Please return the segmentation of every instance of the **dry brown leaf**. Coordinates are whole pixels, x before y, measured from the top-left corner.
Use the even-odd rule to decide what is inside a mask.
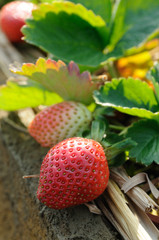
[[[94,204],[96,203],[91,202],[93,203],[86,203],[83,205],[87,206],[90,212],[95,214],[100,215],[102,214],[101,210]]]
[[[153,208],[154,209],[159,209],[159,207],[155,201],[142,189],[139,187],[135,187],[137,186],[133,187],[128,191],[127,190],[126,195],[130,197],[133,202],[142,210],[146,212],[151,212]],[[122,188],[127,181],[130,181],[130,178],[122,167],[118,168],[115,168],[111,169],[111,178]]]
[[[113,224],[123,237],[126,240],[158,240],[159,234],[159,232],[155,226],[144,211],[143,211],[135,204],[128,198],[123,194],[118,186],[114,181],[110,179],[108,186],[104,194],[105,201],[106,201],[113,215],[113,217],[110,212],[109,214],[109,210],[107,211],[106,207],[104,207],[99,201],[99,207],[100,205],[102,211],[106,217],[110,220],[113,219]]]
[[[159,191],[155,186],[150,179],[149,180],[148,174],[141,172],[143,173],[139,173],[126,181],[123,185],[121,189],[122,190],[126,193],[127,192],[134,187],[144,182],[147,182],[151,191],[151,192],[156,199],[158,199],[159,197]]]

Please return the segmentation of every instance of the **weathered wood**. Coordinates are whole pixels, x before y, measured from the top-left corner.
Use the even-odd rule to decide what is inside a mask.
[[[45,54],[35,47],[32,46],[24,42],[17,44],[12,44],[6,37],[2,32],[0,29],[0,84],[2,84],[6,82],[7,78],[8,78],[14,75],[11,72],[9,69],[9,65],[14,63],[16,62],[20,64],[21,64],[24,62],[35,62],[40,56],[44,57],[46,55]]]
[[[0,188],[1,192],[0,205],[0,239],[25,240],[106,240],[114,240],[120,239],[115,230],[109,224],[104,222],[101,216],[90,213],[87,207],[83,205],[61,210],[50,209],[39,202],[39,201],[36,197],[36,191],[38,184],[38,179],[22,179],[22,175],[34,174],[39,173],[41,162],[48,149],[40,147],[29,135],[18,131],[9,125],[3,122],[3,119],[1,122],[0,139],[0,167],[1,171],[0,178]]]
[[[16,61],[20,63],[22,63],[24,60],[23,56],[17,50],[8,40],[2,32],[0,30],[0,83],[2,84],[6,79],[12,75],[9,69],[9,64],[10,64]]]

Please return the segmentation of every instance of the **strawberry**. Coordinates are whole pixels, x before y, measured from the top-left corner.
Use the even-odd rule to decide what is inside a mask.
[[[109,177],[109,171],[107,162],[104,151],[101,145],[94,140],[77,137],[73,137],[62,141],[49,150],[42,163],[40,173],[39,184],[37,192],[37,198],[43,203],[49,207],[56,209],[60,209],[85,203],[91,201],[101,195],[105,189],[107,185]]]
[[[61,103],[60,103],[47,107],[36,115],[35,117],[28,127],[28,130],[31,136],[35,138],[37,142],[38,142],[44,147],[51,147],[61,141],[67,138],[69,138],[75,136],[78,132],[83,130],[87,127],[88,127],[92,119],[91,112],[82,104],[77,102],[69,101],[65,101]]]
[[[26,19],[31,17],[32,15],[32,11],[35,7],[35,5],[34,4],[30,2],[20,1],[14,1],[9,3],[8,3],[2,7],[1,11],[0,12],[0,25],[2,30],[11,42],[20,42],[23,35],[21,31],[22,26],[26,24],[25,23]]]

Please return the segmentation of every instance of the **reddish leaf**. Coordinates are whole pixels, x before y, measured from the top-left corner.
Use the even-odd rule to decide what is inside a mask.
[[[61,96],[65,100],[72,100],[81,102],[85,104],[90,104],[93,100],[92,95],[93,91],[99,87],[100,85],[99,81],[93,82],[90,73],[86,71],[80,74],[79,67],[72,61],[67,65],[60,60],[56,62],[56,61],[50,59],[46,60],[43,58],[39,58],[35,64],[29,63],[24,63],[21,68],[14,66],[11,67],[11,71],[18,74],[28,77],[30,79],[39,83],[49,91],[55,92]]]

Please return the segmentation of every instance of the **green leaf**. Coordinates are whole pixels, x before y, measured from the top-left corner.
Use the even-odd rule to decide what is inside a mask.
[[[41,84],[43,87],[49,91],[57,93],[60,96],[65,100],[69,100],[78,101],[88,105],[93,102],[92,94],[94,90],[99,88],[100,83],[96,81],[93,82],[90,73],[87,71],[80,73],[78,66],[72,61],[67,66],[64,62],[60,61],[56,61],[49,59],[45,60],[44,58],[39,58],[35,64],[29,63],[24,63],[20,69],[15,66],[11,66],[11,71],[17,74],[23,75],[32,80],[36,82]]]
[[[51,4],[41,4],[38,9],[33,11],[33,19],[28,20],[26,25],[22,30],[25,36],[25,40],[30,43],[35,45],[41,48],[45,51],[52,54],[55,58],[68,61],[72,60],[79,64],[84,65],[93,66],[91,67],[97,66],[106,59],[102,51],[104,48],[108,39],[108,30],[105,22],[100,16],[96,16],[92,11],[88,10],[80,4],[75,5],[74,3],[68,2],[54,2]]]
[[[125,55],[135,53],[140,46],[153,37],[159,34],[158,25],[159,27],[159,0],[150,0],[146,1],[142,0],[136,1],[120,0],[113,4],[111,0],[98,0],[100,1],[79,0],[83,5],[74,3],[78,2],[74,0],[72,2],[66,1],[54,1],[49,4],[43,3],[39,5],[37,9],[33,11],[33,19],[28,20],[26,25],[22,30],[25,36],[25,40],[30,43],[39,47],[48,53],[52,54],[55,59],[61,59],[67,62],[72,60],[83,67],[98,67],[108,61],[112,61]],[[94,14],[99,14],[98,16]]]
[[[99,1],[95,0],[71,0],[71,2],[73,2],[77,4],[78,3],[80,3],[88,9],[91,9],[96,15],[100,15],[105,21],[108,24],[110,22],[112,9],[112,5],[113,5],[111,0],[97,0]]]
[[[123,27],[128,29],[121,39],[117,44],[114,50],[114,51],[107,55],[107,57],[111,57],[113,58],[120,57],[126,54],[126,52],[131,54],[136,51],[136,48],[139,47],[155,35],[159,33],[158,27],[159,25],[159,0],[141,0],[137,1],[126,1],[125,5],[126,7],[125,26],[123,26]]]
[[[62,101],[63,99],[55,93],[50,92],[45,89],[44,89],[39,85],[30,81],[26,84],[23,83],[19,84],[16,81],[16,79],[13,79],[13,81],[8,81],[6,85],[0,87],[0,109],[3,110],[12,111],[25,108],[28,107],[36,107],[40,105],[51,105]]]
[[[125,137],[112,132],[107,132],[106,135],[105,139],[102,140],[101,143],[104,148],[106,155],[107,159],[110,160],[109,163],[109,167],[116,167],[121,165],[125,162],[126,158],[126,151],[130,150],[132,147],[136,146],[137,143],[130,138],[126,138],[125,140]]]
[[[55,1],[60,1],[58,2],[66,1],[64,0],[39,0],[40,3],[51,3]]]
[[[154,88],[154,92],[156,97],[156,99],[158,102],[159,105],[159,64],[155,64],[150,70],[147,75],[147,77],[152,83]]]
[[[107,107],[112,107],[121,112],[135,116],[141,117],[144,118],[151,118],[159,116],[159,106],[157,102],[153,91],[146,82],[144,82],[138,79],[128,78],[129,79],[122,78],[120,79],[114,79],[110,82],[108,82],[98,91],[94,91],[94,98],[97,104]]]
[[[118,167],[124,164],[126,160],[126,156],[125,152],[123,152],[119,154],[115,157],[109,161],[108,162],[109,168],[114,167]]]
[[[136,161],[146,165],[150,165],[153,162],[157,162],[155,163],[159,164],[159,122],[154,120],[146,119],[148,120],[141,120],[135,123],[129,128],[127,133],[126,136],[137,142],[137,146],[131,149],[129,154],[131,158],[136,158]]]
[[[116,3],[114,5],[112,14],[111,18],[110,27],[110,33],[109,31],[110,39],[109,46],[106,47],[106,53],[108,47],[109,51],[112,51],[117,43],[121,38],[123,36],[127,29],[127,26],[125,26],[125,22],[126,8],[126,0],[118,0],[120,1],[116,1]]]
[[[110,132],[108,131],[106,134],[106,136],[104,140],[103,139],[103,144],[106,146],[111,146],[115,144],[124,140],[124,136],[122,135],[116,134],[118,133]]]
[[[97,29],[99,28],[106,27],[106,24],[104,20],[99,16],[95,15],[92,11],[87,9],[83,6],[80,4],[75,4],[68,1],[63,2],[63,1],[56,2],[58,1],[56,1],[51,4],[40,4],[40,5],[37,9],[33,11],[33,17],[35,20],[39,20],[42,18],[46,17],[47,14],[51,12],[57,14],[57,15],[62,12],[64,12],[69,15],[70,15],[74,14],[78,16],[89,23],[91,25]]]

